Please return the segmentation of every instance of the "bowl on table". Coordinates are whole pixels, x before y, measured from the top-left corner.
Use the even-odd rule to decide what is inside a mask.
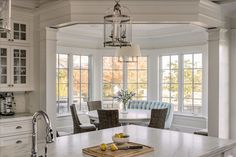
[[[129,142],[129,135],[123,134],[116,134],[112,136],[112,138],[113,142],[119,144],[123,144]]]

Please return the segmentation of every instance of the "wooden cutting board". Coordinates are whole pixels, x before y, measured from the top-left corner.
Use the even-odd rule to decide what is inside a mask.
[[[136,145],[141,146],[139,145],[143,146],[143,149],[137,149],[121,150],[111,151],[110,149],[110,145],[114,143],[110,143],[106,145],[108,146],[106,151],[101,151],[100,146],[100,145],[87,148],[85,148],[82,150],[84,154],[86,154],[95,157],[132,157],[136,156],[150,152],[154,151],[154,149],[152,147],[136,143],[130,142],[127,143],[123,145],[117,145],[120,146],[138,146]]]

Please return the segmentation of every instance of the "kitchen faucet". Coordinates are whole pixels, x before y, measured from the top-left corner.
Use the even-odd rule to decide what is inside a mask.
[[[38,111],[34,113],[32,120],[33,129],[32,136],[32,144],[31,157],[37,157],[37,118],[40,114],[42,116],[46,123],[46,143],[52,143],[54,141],[53,136],[53,131],[51,125],[51,123],[47,114],[43,111]],[[45,145],[45,157],[47,157],[47,148]]]

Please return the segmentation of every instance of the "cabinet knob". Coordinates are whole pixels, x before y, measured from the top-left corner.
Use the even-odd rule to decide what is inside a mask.
[[[22,126],[17,126],[16,129],[22,129]]]
[[[17,144],[19,144],[23,142],[21,140],[17,140],[16,143]]]

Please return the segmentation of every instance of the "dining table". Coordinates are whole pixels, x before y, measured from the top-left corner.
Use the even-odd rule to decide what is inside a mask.
[[[124,133],[129,135],[130,142],[138,143],[144,145],[152,147],[153,151],[140,155],[138,157],[235,157],[236,153],[235,154],[236,141],[234,140],[221,139],[214,137],[210,137],[186,133],[169,130],[151,128],[142,126],[132,125],[127,125],[125,126],[117,127],[95,131],[83,133],[60,137],[55,139],[54,143],[47,144],[47,148],[48,157],[87,157],[88,155],[84,154],[82,150],[86,148],[95,146],[99,145],[103,143],[112,143],[112,136],[117,133]],[[14,144],[6,146],[0,146],[0,157],[30,157],[31,153],[31,144],[30,143],[26,144]],[[38,146],[38,155],[44,155],[44,147]]]
[[[128,109],[126,113],[124,113],[121,111],[119,111],[119,121],[121,124],[125,124],[140,123],[148,123],[150,121],[151,115],[151,110],[144,110],[132,109]],[[92,110],[94,111],[90,111],[87,113],[90,119],[97,121],[99,120],[98,115],[98,114],[97,110]]]

